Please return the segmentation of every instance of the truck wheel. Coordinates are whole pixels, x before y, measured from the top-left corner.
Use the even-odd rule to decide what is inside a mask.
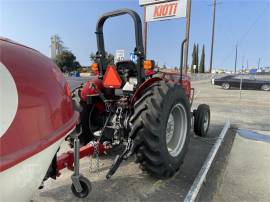
[[[79,179],[80,184],[82,188],[82,191],[81,192],[77,192],[77,191],[74,185],[72,183],[71,189],[74,195],[79,198],[84,198],[88,196],[92,189],[92,187],[90,181],[86,178],[82,176],[80,176]]]
[[[230,88],[230,84],[228,83],[223,83],[222,85],[223,89],[228,90]]]
[[[270,89],[270,85],[266,84],[264,84],[261,86],[261,90],[265,91],[269,91]]]
[[[131,137],[135,137],[135,144],[137,144],[137,149],[135,150],[137,158],[136,162],[140,163],[143,170],[147,171],[152,175],[159,178],[171,177],[179,168],[183,161],[187,150],[190,137],[190,104],[183,89],[180,85],[168,83],[162,81],[152,85],[144,91],[144,93],[134,106],[134,113],[130,120],[132,127],[130,135]]]
[[[199,136],[204,137],[205,137],[208,131],[210,123],[210,108],[209,106],[205,104],[202,104],[198,106],[197,110],[194,110],[194,133]]]

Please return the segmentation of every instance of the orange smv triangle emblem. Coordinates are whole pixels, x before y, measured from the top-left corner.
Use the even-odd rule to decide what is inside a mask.
[[[107,68],[107,69],[104,76],[103,83],[104,87],[107,88],[120,88],[122,84],[122,81],[118,73],[117,72],[115,67],[111,65],[110,64]]]

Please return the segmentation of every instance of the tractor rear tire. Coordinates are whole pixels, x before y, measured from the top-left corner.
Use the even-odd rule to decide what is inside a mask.
[[[134,106],[134,112],[130,119],[130,122],[132,127],[130,136],[134,138],[136,146],[135,153],[136,151],[136,162],[141,164],[141,168],[149,172],[153,176],[159,178],[165,178],[170,177],[178,170],[184,159],[190,139],[190,124],[191,120],[190,113],[190,104],[182,87],[177,84],[167,83],[160,81],[147,88],[141,97],[136,102]]]

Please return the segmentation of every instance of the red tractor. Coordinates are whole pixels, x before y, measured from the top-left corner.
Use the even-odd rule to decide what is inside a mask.
[[[102,15],[97,23],[96,30],[97,44],[98,50],[96,54],[96,64],[92,65],[92,68],[97,74],[96,78],[85,83],[84,87],[79,90],[80,103],[82,109],[81,114],[81,120],[82,132],[79,137],[81,145],[85,145],[91,141],[99,141],[99,143],[106,143],[112,146],[122,144],[126,146],[124,152],[117,156],[106,177],[109,178],[114,174],[122,161],[134,154],[136,155],[136,162],[140,163],[142,168],[147,171],[152,175],[161,178],[171,177],[178,170],[184,159],[190,139],[190,132],[192,117],[194,117],[194,132],[198,135],[205,136],[209,128],[210,116],[210,111],[207,105],[200,105],[197,110],[191,112],[191,108],[193,97],[190,82],[190,78],[186,75],[182,75],[182,55],[181,58],[181,69],[180,73],[167,73],[154,70],[155,64],[153,60],[146,60],[143,46],[142,29],[140,17],[136,12],[126,9],[122,9]],[[130,61],[121,61],[114,64],[108,64],[104,45],[103,26],[106,20],[111,17],[119,16],[125,14],[130,15],[134,21],[136,46],[134,50],[136,57],[136,62]],[[182,51],[185,39],[182,45]]]

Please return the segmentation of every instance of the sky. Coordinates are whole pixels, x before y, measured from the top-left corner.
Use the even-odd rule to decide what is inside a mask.
[[[50,0],[0,0],[0,36],[8,38],[33,48],[50,57],[50,37],[55,34],[59,35],[64,43],[74,54],[81,65],[90,66],[89,54],[97,52],[96,43],[95,28],[98,17],[106,12],[122,8],[129,8],[138,12],[143,20],[143,8],[139,6],[139,0]],[[235,49],[237,43],[238,46],[238,56],[237,69],[247,65],[256,67],[260,58],[260,66],[270,66],[270,0],[217,0],[216,15],[216,24],[213,65],[214,68],[224,68],[230,70],[234,70]],[[169,67],[179,66],[180,62],[180,46],[184,37],[186,18],[181,18],[172,20],[153,22],[148,23],[148,42],[147,59],[153,59],[161,66],[165,64]],[[199,44],[200,52],[204,43],[206,54],[206,68],[209,68],[211,40],[212,16],[212,0],[192,0],[189,57],[189,64],[191,64],[191,56],[194,43]],[[129,53],[133,52],[135,45],[133,25],[132,19],[127,16],[121,16],[107,20],[104,26],[105,47],[107,51],[114,54],[116,49],[124,49],[127,58],[129,57]]]

